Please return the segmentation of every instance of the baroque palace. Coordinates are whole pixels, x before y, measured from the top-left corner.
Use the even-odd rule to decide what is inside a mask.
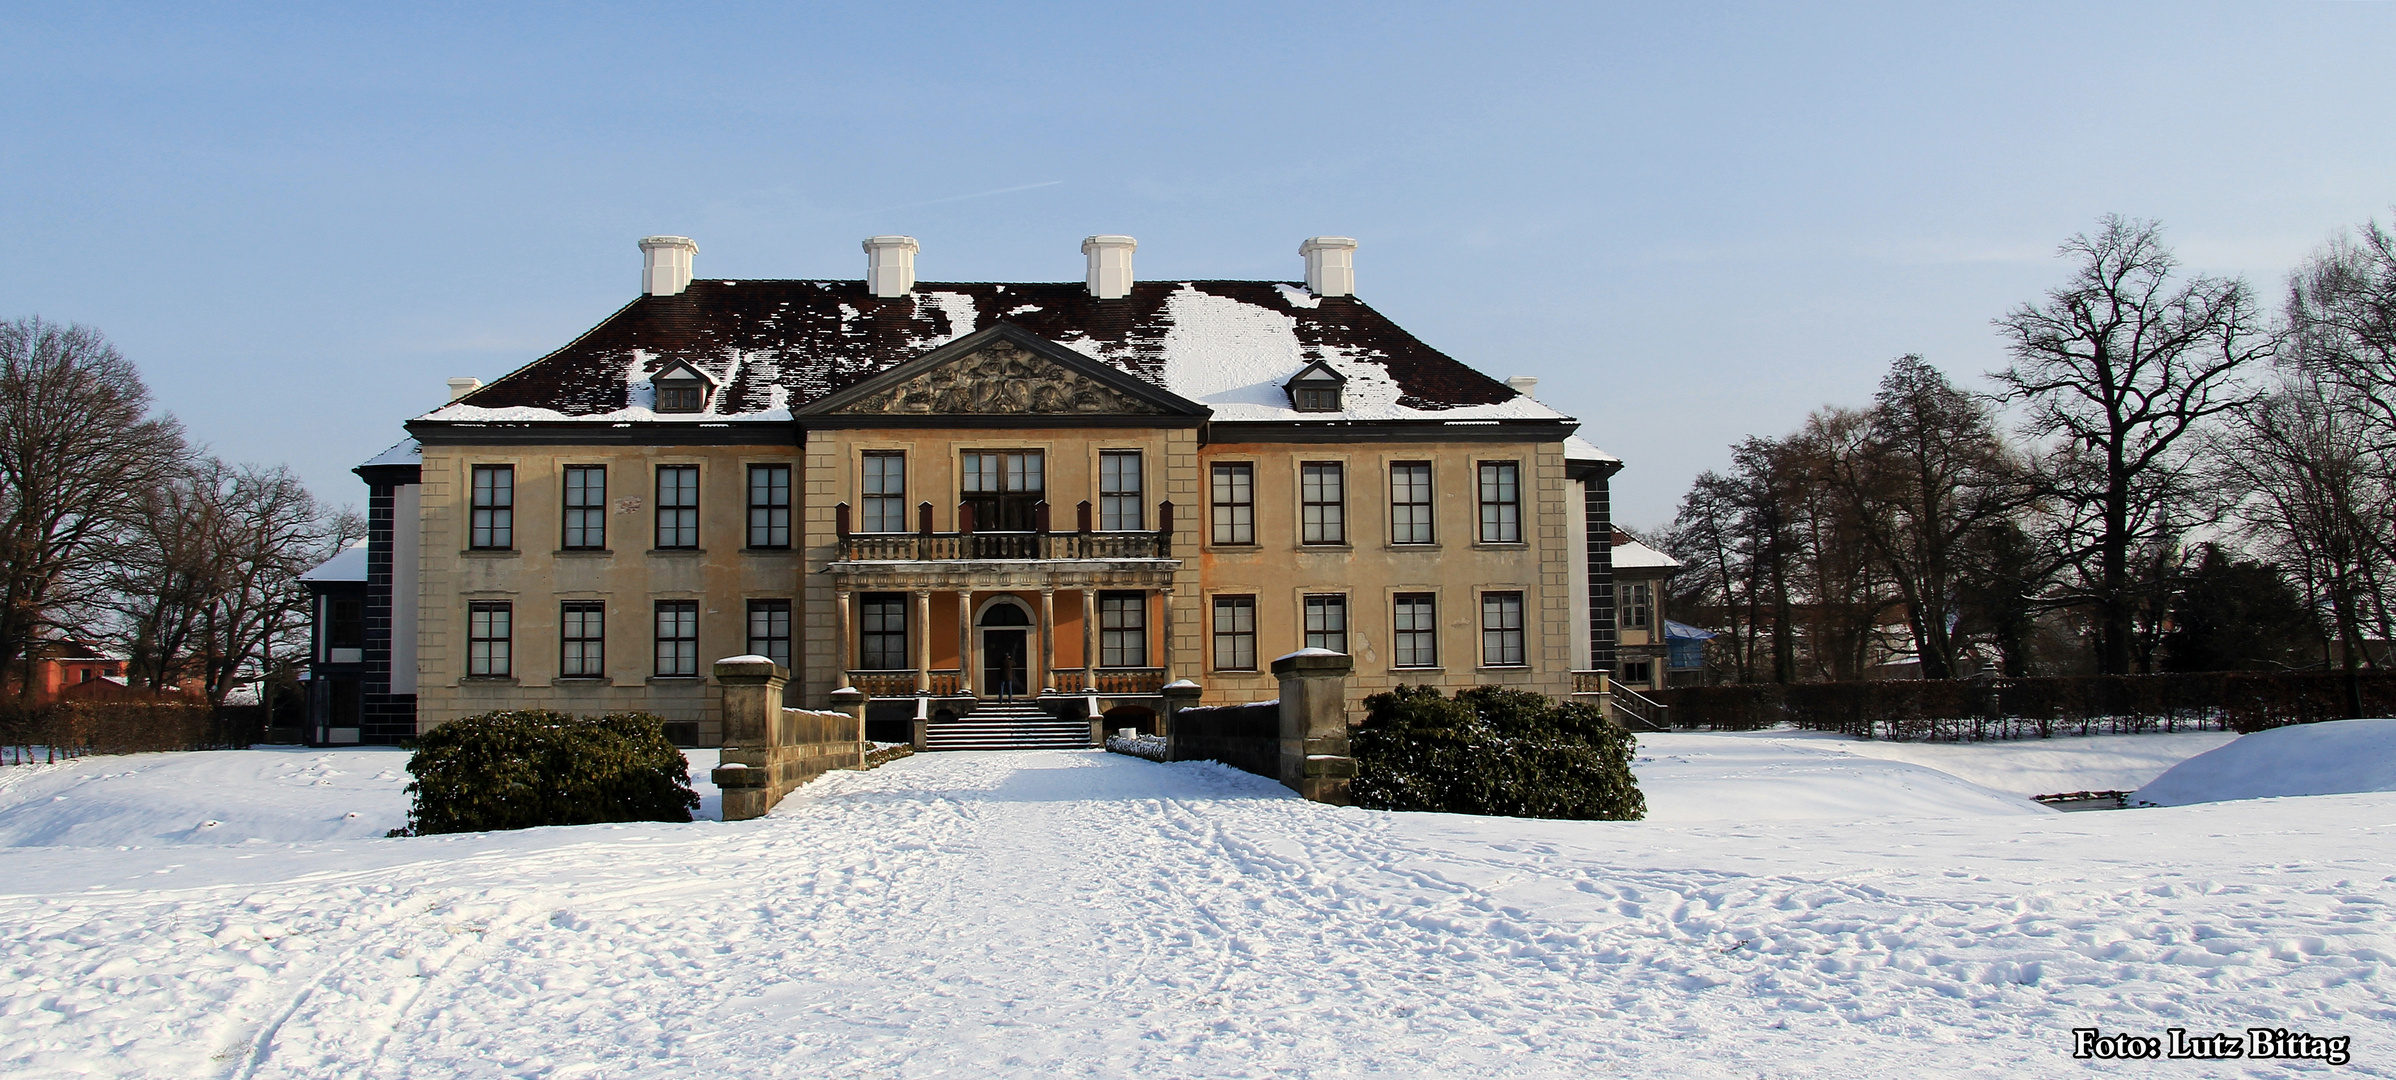
[[[1029,713],[1153,728],[1169,683],[1211,705],[1272,699],[1271,659],[1307,647],[1351,655],[1356,697],[1406,683],[1451,689],[1497,683],[1565,697],[1616,665],[1608,481],[1621,462],[1576,436],[1576,420],[1532,397],[1534,379],[1497,380],[1429,347],[1354,296],[1353,240],[1319,236],[1301,244],[1305,281],[1134,281],[1132,237],[1088,237],[1084,283],[918,283],[911,237],[868,238],[863,281],[695,279],[692,240],[643,238],[643,293],[570,343],[489,384],[453,378],[450,403],[406,422],[411,439],[357,468],[370,489],[370,538],[310,576],[320,600],[312,689],[316,742],[393,742],[460,716],[501,708],[654,712],[700,746],[718,742],[710,662],[743,653],[789,667],[788,705],[824,708],[836,687],[865,691],[872,737],[898,741],[917,717],[951,725]]]

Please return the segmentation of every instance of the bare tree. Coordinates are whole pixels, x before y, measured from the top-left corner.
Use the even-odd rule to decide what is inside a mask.
[[[2375,222],[2368,222],[2353,236],[2337,236],[2292,275],[2286,312],[2290,335],[2289,359],[2308,375],[2331,382],[2348,392],[2341,399],[2359,410],[2373,432],[2376,450],[2383,455],[2396,454],[2396,237]]]
[[[1915,354],[1894,361],[1869,411],[1819,414],[1808,430],[1822,449],[1817,458],[1824,487],[1836,496],[1855,538],[1881,568],[1902,602],[1924,678],[1951,678],[1958,672],[1967,634],[1966,582],[1976,571],[1975,540],[1991,528],[2011,521],[2030,499],[2025,472],[1996,431],[1988,409]],[[1977,620],[1993,636],[1991,620]]]
[[[146,496],[168,477],[184,450],[179,428],[171,418],[150,417],[149,394],[135,369],[95,330],[28,319],[0,322],[0,664],[21,658],[31,644],[57,629],[78,577],[92,571],[92,557],[115,532],[138,521]]]
[[[197,679],[211,704],[219,704],[243,678],[264,675],[307,625],[307,599],[298,577],[363,532],[355,514],[327,513],[288,469],[230,465],[211,457],[195,462],[150,498],[151,511],[115,561],[110,593],[137,677],[157,688]]]
[[[2063,510],[2056,538],[2071,572],[2066,598],[2094,608],[2100,673],[2130,672],[2137,650],[2137,615],[2149,602],[2139,564],[2155,565],[2154,553],[2171,548],[2194,503],[2187,484],[2196,433],[2213,417],[2241,406],[2252,397],[2243,376],[2272,355],[2277,344],[2243,281],[2203,276],[2176,280],[2176,259],[2162,243],[2156,223],[2106,216],[2095,233],[2077,235],[2058,253],[2079,263],[2071,281],[1996,321],[2015,363],[1993,376],[2027,411],[2025,429],[2035,438],[2057,439],[2041,467],[2041,487]]]

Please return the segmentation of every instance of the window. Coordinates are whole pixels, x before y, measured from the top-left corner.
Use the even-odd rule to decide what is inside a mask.
[[[1340,387],[1336,384],[1311,385],[1301,384],[1293,388],[1293,406],[1299,412],[1338,412],[1341,407]]]
[[[365,624],[363,599],[334,598],[327,601],[329,612],[326,648],[362,648]]]
[[[655,612],[655,674],[664,677],[689,677],[698,675],[698,603],[692,600],[657,601]]]
[[[1100,529],[1104,531],[1134,531],[1143,529],[1142,485],[1142,455],[1136,451],[1108,451],[1100,454]]]
[[[1622,683],[1634,687],[1644,687],[1651,683],[1653,674],[1652,661],[1635,661],[1620,663],[1618,680]]]
[[[1100,667],[1143,667],[1147,664],[1145,621],[1147,602],[1146,593],[1100,593]]]
[[[606,470],[604,466],[567,466],[564,471],[565,482],[562,547],[569,550],[600,550],[606,548],[605,527],[606,503]]]
[[[1482,665],[1489,667],[1521,666],[1525,665],[1523,619],[1523,594],[1516,592],[1490,592],[1481,596]]]
[[[657,471],[656,547],[662,549],[696,549],[699,545],[699,466],[660,466]]]
[[[1214,668],[1227,671],[1253,671],[1257,669],[1255,622],[1255,601],[1253,596],[1219,596],[1214,599],[1212,632]]]
[[[472,467],[471,521],[470,547],[474,549],[497,550],[512,548],[513,467],[507,465],[477,465]]]
[[[791,601],[784,599],[750,600],[747,605],[748,627],[748,653],[756,655],[763,655],[788,668],[791,664]]]
[[[861,668],[865,670],[896,670],[911,667],[908,657],[906,598],[903,594],[865,594],[860,597]]]
[[[1301,463],[1301,541],[1308,544],[1341,544],[1346,542],[1344,523],[1344,477],[1342,464],[1335,462]]]
[[[1216,463],[1211,470],[1212,504],[1212,541],[1217,544],[1255,544],[1253,463]]]
[[[975,530],[1002,531],[1030,531],[1034,526],[1035,506],[1044,500],[1044,459],[1039,451],[1022,452],[968,452],[961,455],[963,501],[969,508]]]
[[[867,452],[862,455],[861,469],[862,531],[870,533],[895,533],[908,531],[905,480],[905,456],[903,452]]]
[[[669,366],[668,370],[654,380],[657,404],[656,411],[663,413],[693,413],[702,411],[705,404],[705,388],[701,380],[693,370],[678,363]]]
[[[1520,514],[1519,474],[1517,462],[1481,462],[1478,468],[1479,477],[1478,490],[1480,517],[1480,541],[1486,543],[1518,543],[1522,541]]]
[[[1339,594],[1310,594],[1303,597],[1304,647],[1325,649],[1344,654],[1348,652],[1347,641],[1346,596]]]
[[[511,638],[512,632],[512,605],[506,602],[471,602],[469,606],[469,623],[467,676],[472,677],[506,677],[512,674]]]
[[[751,465],[748,470],[748,544],[749,548],[786,549],[790,547],[791,468],[787,465]]]
[[[1391,544],[1429,544],[1434,543],[1432,470],[1430,462],[1398,462],[1391,465],[1390,479],[1391,523]]]
[[[1651,628],[1652,618],[1652,595],[1650,583],[1623,583],[1617,586],[1620,628],[1628,630],[1646,630]]]
[[[604,641],[605,607],[603,602],[574,601],[561,603],[561,651],[560,676],[568,678],[595,678],[604,676]]]
[[[1436,601],[1432,594],[1399,594],[1393,598],[1393,640],[1395,648],[1394,667],[1436,667],[1438,663],[1436,643]]]

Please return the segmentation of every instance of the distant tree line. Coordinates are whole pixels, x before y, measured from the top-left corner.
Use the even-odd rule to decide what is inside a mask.
[[[321,506],[288,468],[227,464],[190,443],[172,416],[153,413],[149,392],[135,367],[95,330],[29,318],[0,322],[0,651],[18,694],[31,693],[27,661],[44,643],[73,638],[115,648],[128,660],[128,682],[147,690],[189,689],[218,706],[238,684],[288,675],[305,647],[309,609],[297,577],[363,533],[357,515]]]
[[[2060,248],[2074,266],[2069,280],[1994,320],[2012,358],[1988,396],[1964,391],[1917,355],[1896,359],[1868,407],[1824,407],[1786,437],[1750,437],[1734,448],[1731,468],[1699,476],[1659,541],[1685,565],[1671,585],[1678,611],[1717,630],[1708,667],[1717,683],[1861,680],[1888,663],[1915,663],[1922,678],[2334,667],[2349,672],[2386,664],[2396,577],[2396,237],[2374,222],[2332,240],[2292,273],[2280,312],[2268,312],[2244,281],[2182,273],[2155,223],[2110,216]]]

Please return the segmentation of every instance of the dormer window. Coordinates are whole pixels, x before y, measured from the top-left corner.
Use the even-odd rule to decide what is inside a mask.
[[[656,395],[656,411],[660,413],[696,413],[705,410],[711,383],[704,374],[686,364],[676,363],[662,371],[652,379]]]
[[[1300,412],[1339,412],[1343,410],[1342,391],[1346,377],[1322,362],[1317,360],[1303,369],[1285,384],[1294,409]]]

